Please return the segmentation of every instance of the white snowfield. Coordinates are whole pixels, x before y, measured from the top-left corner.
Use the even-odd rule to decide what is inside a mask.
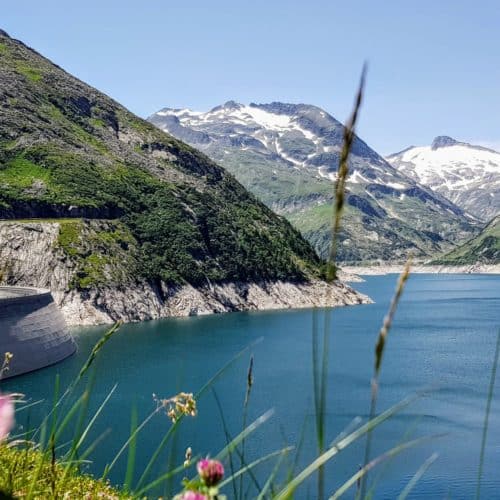
[[[450,140],[453,144],[436,147],[428,146],[412,147],[388,157],[387,160],[400,171],[420,183],[443,195],[475,216],[487,221],[500,212],[500,153],[490,149]]]
[[[240,125],[245,127],[245,133],[260,141],[264,148],[272,151],[296,168],[305,167],[307,163],[288,155],[280,143],[283,134],[291,132],[298,132],[315,147],[314,153],[307,155],[309,159],[317,154],[335,151],[339,149],[332,145],[325,145],[321,139],[311,131],[301,126],[298,122],[298,117],[290,114],[274,113],[260,107],[235,103],[231,106],[224,105],[205,112],[193,111],[187,108],[179,109],[167,109],[157,112],[157,116],[176,116],[181,124],[186,127],[198,130],[203,130],[203,125],[213,122],[222,122],[236,126]],[[334,179],[335,177],[319,168],[319,174],[323,177]],[[164,130],[169,132],[168,126],[164,126]],[[229,134],[235,137],[239,134]]]
[[[314,169],[319,176],[332,181],[336,181],[337,175],[332,169],[332,161],[331,157],[326,156],[323,164],[313,159],[319,155],[330,153],[340,153],[341,147],[330,139],[307,128],[301,122],[301,116],[297,114],[284,112],[274,112],[259,105],[244,105],[232,101],[206,112],[194,111],[187,108],[177,109],[164,109],[155,114],[160,117],[171,116],[177,117],[181,125],[189,129],[206,132],[214,139],[214,131],[210,126],[223,124],[231,127],[233,133],[225,132],[226,137],[236,138],[240,135],[250,136],[261,143],[263,149],[275,154],[294,169]],[[397,189],[405,189],[411,185],[407,179],[396,171],[388,171],[388,165],[382,166],[378,163],[386,163],[382,160],[369,162],[366,158],[361,160],[351,157],[352,164],[368,165],[384,175],[384,183]],[[285,137],[290,137],[290,133],[300,134],[305,143],[309,142],[312,149],[306,156],[296,157],[293,152],[285,147]],[[350,173],[348,181],[353,184],[368,184],[370,180],[354,169]],[[159,126],[167,132],[172,133],[169,123],[165,123]],[[253,145],[249,147],[240,146],[241,151],[251,151],[257,147]],[[323,119],[327,118],[326,112],[317,109],[318,113]],[[196,146],[202,149],[207,146],[201,145]]]

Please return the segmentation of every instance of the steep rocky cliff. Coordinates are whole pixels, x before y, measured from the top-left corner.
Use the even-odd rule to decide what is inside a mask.
[[[29,285],[34,283],[38,286],[51,289],[56,302],[62,309],[67,321],[71,325],[109,323],[117,320],[138,321],[171,316],[184,316],[242,310],[253,310],[326,306],[350,305],[370,301],[341,282],[331,286],[320,280],[293,283],[279,280],[254,282],[208,283],[204,286],[195,287],[189,284],[169,284],[162,282],[156,286],[144,279],[137,279],[138,254],[137,243],[123,225],[116,221],[68,219],[64,220],[0,222],[0,284]]]
[[[0,30],[0,220],[37,219],[34,223],[1,223],[0,242],[1,283],[49,287],[71,323],[109,322],[116,319],[139,320],[172,315],[243,309],[313,305],[328,300],[332,303],[355,302],[360,299],[339,283],[330,288],[333,299],[319,297],[319,291],[328,288],[322,279],[325,267],[312,248],[285,219],[276,215],[247,191],[228,173],[207,157],[134,115],[108,97],[70,75],[30,48]]]

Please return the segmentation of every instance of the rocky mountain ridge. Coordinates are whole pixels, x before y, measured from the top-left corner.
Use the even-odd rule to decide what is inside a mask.
[[[485,222],[500,213],[500,153],[492,149],[457,141],[449,136],[437,136],[430,146],[412,146],[398,153],[393,154],[387,157],[388,162],[402,173],[448,198],[471,215]]]
[[[322,257],[328,255],[330,229],[332,213],[332,182],[336,176],[343,135],[343,127],[340,122],[320,108],[311,105],[279,103],[245,105],[230,101],[205,113],[183,109],[164,108],[148,118],[151,123],[198,148],[230,171],[252,192],[274,210],[288,218],[315,247]],[[346,210],[338,257],[345,262],[357,262],[379,258],[386,260],[403,260],[410,251],[419,257],[429,256],[452,247],[454,242],[474,233],[474,226],[461,209],[442,196],[431,191],[396,169],[357,136],[351,151]]]

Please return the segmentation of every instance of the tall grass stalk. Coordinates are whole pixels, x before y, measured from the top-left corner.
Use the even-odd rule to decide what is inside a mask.
[[[497,338],[495,351],[491,373],[486,406],[483,428],[480,454],[476,490],[476,500],[480,500],[481,489],[481,485],[483,470],[486,445],[488,431],[490,410],[491,410],[491,406],[496,378],[497,369],[500,353],[500,328],[497,334]]]
[[[127,466],[125,478],[124,487],[125,491],[130,491],[132,483],[135,464],[136,451],[137,441],[137,436],[135,433],[135,436],[130,443],[128,456],[127,461]],[[131,428],[130,432],[132,436],[138,425],[138,417],[137,408],[135,404],[132,410],[131,421]]]
[[[349,172],[348,162],[350,153],[355,136],[355,128],[362,101],[364,89],[366,70],[366,63],[363,67],[352,113],[344,128],[343,144],[339,162],[337,178],[334,189],[335,204],[332,224],[330,254],[327,263],[327,280],[329,284],[337,278],[336,262],[337,244],[344,204],[346,183]],[[324,319],[322,341],[319,341],[317,311],[313,311],[312,340],[313,386],[315,412],[317,449],[320,456],[325,450],[326,428],[325,423],[326,411],[329,350],[329,339],[331,328],[331,311],[326,312]],[[322,500],[324,496],[324,468],[320,467],[318,471],[317,496],[318,500]]]
[[[247,373],[246,382],[246,389],[244,402],[243,409],[243,420],[242,426],[243,430],[247,425],[248,409],[248,405],[253,384],[253,373],[254,357],[253,354],[250,358],[249,365]],[[240,447],[242,448],[240,462],[241,466],[245,466],[245,442],[244,439]],[[239,486],[239,498],[242,498],[243,490],[243,477],[240,477]]]
[[[316,428],[316,434],[318,454],[322,454],[325,450],[325,434],[326,400],[327,392],[329,345],[329,335],[331,327],[330,320],[331,315],[327,311],[325,314],[321,346],[322,358],[320,362],[320,347],[317,317],[318,313],[314,309],[313,314],[312,364],[313,368],[314,397]],[[318,471],[317,498],[320,500],[324,498],[324,468],[320,467]]]
[[[375,347],[375,356],[374,371],[371,383],[371,398],[369,418],[371,420],[375,417],[378,394],[380,372],[388,335],[391,328],[396,311],[406,283],[410,275],[411,261],[411,256],[406,263],[404,268],[399,277],[395,293],[392,299],[388,312],[385,317],[381,328],[379,332]],[[370,459],[372,434],[370,430],[367,436],[365,450],[364,463],[364,467],[368,464]],[[361,483],[360,498],[364,498],[366,493],[368,474],[364,474]]]
[[[337,276],[336,259],[339,233],[344,205],[346,184],[349,172],[348,160],[355,137],[355,129],[363,97],[367,67],[366,62],[363,66],[353,111],[344,128],[343,141],[343,145],[339,162],[337,178],[335,185],[334,192],[335,197],[334,202],[334,214],[332,226],[332,240],[330,248],[327,271],[327,279],[330,281],[336,280]]]
[[[230,433],[224,414],[222,405],[218,396],[215,390],[213,390],[213,394],[215,399],[221,420],[226,440],[226,445],[229,445],[233,439]],[[242,498],[242,483],[243,479],[240,475],[240,482],[239,497],[238,496],[237,485],[235,481],[231,482],[234,498],[238,498]],[[232,477],[235,473],[235,465],[233,461],[233,454],[231,453],[228,457],[229,465]],[[235,450],[239,456],[240,464],[240,468],[245,465],[243,457],[241,451],[240,453],[237,447]],[[258,482],[252,471],[251,477],[258,491],[260,488]]]

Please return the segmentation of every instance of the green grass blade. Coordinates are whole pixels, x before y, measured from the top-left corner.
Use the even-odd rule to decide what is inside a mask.
[[[80,448],[98,417],[101,413],[111,397],[117,387],[117,384],[115,384],[110,391],[94,414],[94,415],[84,430],[80,437],[80,438],[76,444],[75,449],[77,450]]]
[[[337,490],[328,500],[336,500],[355,484],[373,468],[380,463],[400,453],[405,450],[416,446],[431,439],[435,439],[442,436],[443,435],[427,436],[419,438],[400,444],[379,456],[374,459],[363,467],[339,488]]]
[[[111,429],[107,429],[98,436],[81,454],[80,456],[80,460],[86,460],[97,446],[100,442],[102,442],[110,433],[111,435]]]
[[[269,410],[259,417],[250,424],[227,445],[217,454],[215,458],[220,461],[224,460],[226,456],[234,450],[246,437],[252,433],[259,427],[264,423],[274,414],[274,410]]]
[[[476,500],[480,500],[481,485],[483,470],[487,436],[489,423],[489,418],[495,383],[497,367],[500,354],[500,328],[498,331],[495,351],[488,392],[483,429],[481,445],[476,491]]]
[[[82,395],[72,406],[65,416],[61,423],[58,424],[56,433],[55,434],[55,440],[59,439],[62,434],[67,426],[70,422],[80,407],[89,396],[86,390]]]
[[[264,500],[267,492],[270,489],[282,463],[285,456],[285,454],[281,453],[273,469],[257,498],[257,500]]]
[[[247,472],[254,469],[257,466],[277,456],[288,453],[294,449],[293,445],[270,453],[269,454],[259,458],[252,462],[246,465],[224,480],[220,483],[219,487],[222,487],[228,484],[235,479],[241,476]]]
[[[332,448],[328,450],[313,461],[280,491],[275,498],[277,500],[284,500],[290,498],[297,487],[320,467],[352,443],[389,418],[406,407],[418,398],[419,394],[405,399],[390,408],[365,424],[341,440]]]
[[[157,407],[154,411],[149,414],[137,428],[133,432],[122,446],[115,456],[110,464],[106,466],[103,475],[103,479],[106,479],[108,474],[113,468],[120,457],[134,439],[136,439],[137,434],[139,433],[152,418],[152,417],[158,413],[159,409]]]
[[[142,498],[145,493],[156,487],[160,485],[165,481],[177,474],[185,470],[184,464],[176,468],[172,469],[160,476],[152,482],[147,485],[140,490],[134,492],[133,497],[136,498]],[[196,461],[201,457],[195,457],[192,461]]]
[[[438,457],[438,453],[433,453],[420,467],[412,478],[408,483],[400,494],[397,500],[405,500],[409,494],[427,470],[434,462]]]
[[[361,417],[358,416],[351,420],[351,422],[334,438],[335,439],[331,442],[329,447],[334,447],[341,440],[356,429],[362,421]]]
[[[127,462],[127,466],[125,478],[124,487],[125,491],[130,491],[130,489],[133,477],[135,463],[136,449],[137,439],[134,433],[138,425],[138,418],[137,409],[135,405],[132,410],[131,421],[131,435],[135,436],[132,440],[129,447],[129,452]]]

